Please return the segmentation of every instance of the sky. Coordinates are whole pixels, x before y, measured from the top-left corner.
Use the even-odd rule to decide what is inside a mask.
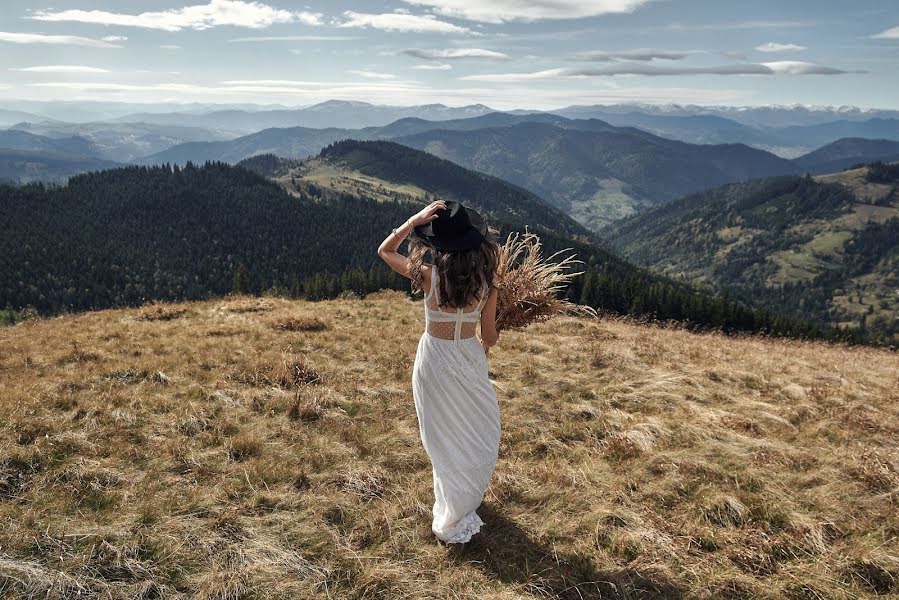
[[[552,109],[575,104],[666,103],[739,106],[794,105],[899,109],[899,3],[895,0],[712,1],[702,0],[430,0],[294,2],[286,0],[56,0],[38,1],[4,0],[0,18],[0,100],[96,100],[150,103],[213,103],[303,106],[334,98],[402,106],[435,103],[457,106],[481,103],[496,109]]]

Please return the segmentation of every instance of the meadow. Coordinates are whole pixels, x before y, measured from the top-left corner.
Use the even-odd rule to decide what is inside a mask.
[[[411,368],[422,327],[422,305],[399,292],[384,291],[366,296],[315,302],[248,296],[100,311],[34,320],[0,328],[0,598],[197,598],[227,600],[330,598],[545,598],[846,599],[888,597],[899,592],[899,356],[888,350],[782,339],[693,332],[620,318],[566,317],[503,334],[488,356],[503,421],[498,467],[479,512],[487,524],[465,547],[440,544],[429,530],[433,497],[430,464],[421,445],[411,393]]]

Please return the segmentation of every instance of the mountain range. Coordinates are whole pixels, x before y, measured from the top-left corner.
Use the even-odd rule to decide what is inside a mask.
[[[818,173],[832,170],[836,160],[853,165],[858,157],[891,159],[893,149],[879,141],[860,140],[852,147],[845,145],[789,160],[744,144],[691,144],[651,134],[635,127],[617,127],[597,119],[569,119],[555,115],[492,113],[478,117],[443,121],[406,118],[387,125],[356,130],[295,128],[270,129],[224,142],[198,142],[179,145],[141,160],[146,164],[222,161],[233,163],[255,154],[270,153],[285,157],[303,158],[317,154],[325,145],[341,139],[392,140],[522,186],[554,204],[588,227],[597,229],[617,219],[659,205],[685,194],[732,181],[781,174]]]

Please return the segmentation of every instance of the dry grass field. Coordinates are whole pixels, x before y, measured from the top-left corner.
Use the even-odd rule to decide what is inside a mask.
[[[568,317],[502,335],[489,360],[501,408],[503,430],[499,464],[480,510],[487,526],[464,547],[442,545],[430,534],[431,470],[420,442],[411,391],[411,367],[422,324],[421,304],[393,291],[317,303],[248,297],[97,312],[28,322],[0,329],[0,598],[205,598],[221,600],[343,598],[752,598],[837,599],[895,597],[899,594],[899,357],[889,351],[662,329],[618,319]]]

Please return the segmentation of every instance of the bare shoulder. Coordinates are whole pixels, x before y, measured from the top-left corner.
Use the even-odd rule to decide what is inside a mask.
[[[431,272],[433,265],[426,263],[422,263],[421,267],[422,281],[421,283],[424,294],[426,295],[429,293],[431,281]]]

